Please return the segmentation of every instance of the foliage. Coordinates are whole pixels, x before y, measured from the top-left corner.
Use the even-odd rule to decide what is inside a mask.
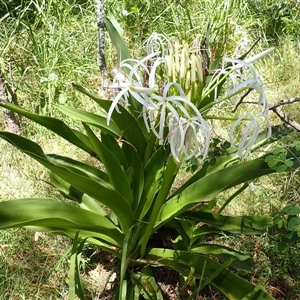
[[[256,17],[260,26],[261,35],[265,35],[266,39],[270,42],[278,42],[279,38],[283,35],[289,35],[296,38],[299,30],[300,23],[299,22],[299,2],[295,1],[283,0],[278,0],[274,1],[272,0],[264,1],[248,0],[247,4],[250,15]]]
[[[272,235],[276,236],[277,241],[274,246],[274,251],[277,253],[281,253],[285,251],[291,251],[291,247],[294,245],[295,247],[300,240],[300,221],[299,217],[300,211],[299,207],[295,206],[285,206],[281,211],[277,213],[274,220],[275,230]]]
[[[170,127],[162,127],[161,133],[157,128],[159,124],[150,124],[151,132],[141,117],[144,108],[138,100],[142,93],[133,94],[140,86],[110,86],[111,90],[123,88],[134,92],[128,96],[123,93],[123,105],[116,103],[117,95],[112,103],[102,99],[79,86],[73,86],[95,100],[110,118],[61,105],[55,106],[63,113],[82,122],[86,133],[74,130],[55,118],[40,116],[8,103],[1,103],[1,106],[8,108],[46,127],[89,154],[104,165],[105,171],[67,157],[45,153],[35,142],[7,132],[0,133],[3,138],[42,164],[53,173],[53,183],[64,195],[75,203],[46,199],[21,199],[0,203],[1,229],[24,226],[41,231],[55,232],[73,237],[75,241],[72,253],[70,279],[70,295],[81,295],[78,260],[84,242],[94,244],[116,256],[121,262],[118,299],[138,299],[140,293],[146,299],[162,299],[162,293],[155,279],[152,268],[162,266],[170,268],[181,274],[186,286],[195,280],[200,290],[210,284],[230,299],[241,299],[245,297],[250,299],[271,298],[265,293],[226,268],[230,265],[244,269],[252,268],[251,259],[244,255],[224,246],[202,243],[200,239],[213,232],[229,232],[239,234],[259,234],[263,228],[272,224],[272,218],[261,216],[250,216],[230,217],[212,212],[216,198],[221,192],[237,185],[274,172],[263,157],[239,163],[236,149],[242,157],[254,145],[265,140],[266,133],[257,134],[258,123],[249,115],[238,122],[250,120],[246,135],[241,138],[242,146],[201,164],[201,168],[185,183],[174,192],[170,193],[174,180],[184,158],[198,155],[204,159],[206,154],[192,147],[198,142],[201,148],[207,140],[198,140],[198,134],[189,147],[172,143],[177,132],[182,129],[180,124],[172,123]],[[226,74],[215,72],[216,76],[209,75],[203,82],[202,69],[197,69],[197,80],[185,81],[173,74],[190,94],[190,100],[207,119],[212,118],[208,113],[212,107],[250,88],[243,82],[234,83],[230,94],[225,94]],[[154,236],[162,231],[167,232],[169,248],[156,242]],[[233,61],[228,61],[227,74],[233,74],[237,67]],[[127,77],[119,77],[120,81],[134,75],[136,70],[129,64]],[[193,64],[184,70],[185,80],[189,71],[194,76]],[[184,102],[187,112],[195,112],[192,105]],[[201,209],[191,210],[198,203],[206,203]],[[169,89],[170,96],[177,96],[173,89]],[[115,35],[119,46],[122,38]],[[158,113],[154,116],[159,120],[163,117]],[[110,33],[116,35],[115,29],[111,27]],[[174,124],[178,126],[173,133],[172,128]],[[258,88],[252,80],[252,88]],[[159,80],[166,80],[163,74]],[[160,74],[164,70],[158,68]],[[185,135],[183,141],[188,142]]]
[[[54,1],[50,1],[47,3],[43,0],[11,0],[7,1],[3,0],[0,0],[0,18],[7,16],[10,16],[16,18],[20,17],[30,22],[35,22],[35,18],[40,14],[45,12],[49,14],[49,9],[57,13],[54,15],[60,15],[56,12],[66,9],[67,7],[71,7],[74,9],[73,12],[74,14],[78,12],[79,6],[83,7],[87,5],[88,1],[82,0],[70,0]]]
[[[266,157],[265,161],[268,163],[269,167],[274,168],[276,167],[276,172],[282,172],[286,171],[294,165],[293,160],[291,157],[287,158],[288,151],[286,148],[280,147],[276,147],[272,152],[272,154],[270,154]]]
[[[76,77],[80,82],[85,82],[92,70],[94,43],[91,32],[86,28],[86,24],[90,19],[90,11],[94,11],[93,3],[87,2],[83,5],[75,1],[48,1],[37,0],[33,1],[22,1],[21,6],[15,6],[21,10],[13,17],[6,13],[3,17],[0,35],[2,46],[0,50],[0,63],[1,69],[10,80],[11,85],[16,89],[26,93],[30,93],[35,100],[23,103],[37,112],[50,116],[54,112],[52,104],[57,103],[65,103],[72,94],[72,90],[67,95],[65,88],[70,79]],[[78,38],[82,40],[84,35],[88,42],[82,45],[78,42]],[[80,53],[76,56],[69,54],[73,51]]]

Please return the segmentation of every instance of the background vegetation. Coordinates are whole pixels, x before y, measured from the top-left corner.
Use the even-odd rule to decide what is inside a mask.
[[[125,36],[134,57],[141,53],[144,40],[154,31],[177,37],[182,40],[190,40],[198,34],[205,42],[209,57],[216,57],[224,53],[230,56],[238,55],[237,49],[243,50],[250,47],[257,41],[252,54],[274,45],[276,49],[272,55],[255,65],[259,70],[267,90],[269,102],[274,102],[299,95],[300,85],[300,11],[299,2],[292,1],[216,0],[184,1],[127,1],[107,0],[106,5],[107,14],[113,13],[125,30]],[[71,82],[89,86],[91,90],[100,91],[102,83],[96,59],[97,33],[94,1],[55,0],[7,1],[1,0],[0,5],[0,68],[18,96],[18,101],[21,106],[44,115],[61,116],[53,107],[54,103],[64,104],[97,112],[97,107],[72,89]],[[25,230],[0,231],[0,299],[67,299],[67,264],[70,242],[66,239],[41,234],[37,240],[32,232]],[[297,270],[300,264],[299,248],[296,242],[282,251],[284,228],[279,224],[261,236],[251,237],[217,236],[216,240],[226,245],[233,245],[238,250],[254,255],[256,266],[251,273],[242,274],[252,282],[263,284],[276,299],[297,299],[300,295],[300,279]],[[27,197],[61,197],[45,183],[49,178],[45,170],[4,142],[0,141],[1,160],[0,171],[0,200]],[[227,214],[269,214],[281,216],[279,212],[285,205],[299,205],[299,179],[297,174],[275,175],[255,181],[256,189],[254,193],[247,189],[225,209]],[[93,249],[87,249],[86,254],[82,259],[85,264],[85,285],[94,299],[105,299],[102,290],[114,267],[108,256]],[[86,154],[74,149],[42,128],[24,120],[21,125],[25,135],[42,145],[46,152],[65,154],[84,161],[91,159]],[[106,53],[108,69],[112,69],[119,60],[107,38]],[[300,120],[299,105],[295,103],[284,110],[296,120]],[[300,137],[295,133],[280,146],[290,145]],[[274,114],[272,121],[274,125],[281,122]],[[2,123],[1,129],[5,129],[4,118],[0,116]],[[73,129],[81,125],[73,123]]]

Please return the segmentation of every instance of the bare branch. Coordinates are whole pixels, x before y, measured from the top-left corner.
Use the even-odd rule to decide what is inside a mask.
[[[241,103],[250,103],[242,100],[246,99],[244,98],[248,96],[253,89],[251,88],[249,89],[248,90],[244,95],[243,94],[239,101],[235,104],[232,110],[232,112],[235,112]],[[251,103],[254,103],[252,104],[256,103],[257,105],[257,102],[251,101]]]
[[[290,117],[283,112],[280,107],[285,105],[289,105],[293,103],[300,102],[300,97],[297,96],[297,97],[286,99],[281,100],[275,104],[271,105],[269,108],[269,110],[273,111],[283,122],[289,125],[298,131],[300,131],[300,124]],[[244,100],[246,96],[250,93],[252,89],[249,89],[234,106],[231,112],[235,112],[240,104],[244,103],[251,104],[257,104],[257,101],[248,100]]]
[[[6,101],[10,102],[9,99],[7,92],[8,91],[11,97],[13,103],[17,105],[17,96],[13,89],[5,79],[4,74],[0,69],[0,101]],[[22,135],[22,132],[20,124],[20,119],[12,111],[5,108],[3,110],[5,118],[5,120],[8,130],[14,133]]]
[[[273,111],[275,110],[275,108],[285,105],[292,104],[290,103],[300,102],[300,97],[294,97],[296,98],[292,98],[281,100],[277,103],[273,105],[272,105],[268,108]]]
[[[275,107],[271,109],[281,120],[289,125],[295,129],[300,132],[300,124],[287,115],[282,111],[280,107]]]
[[[101,73],[106,72],[106,64],[104,51],[105,41],[105,23],[104,4],[104,0],[97,0],[97,4],[96,13],[97,18],[98,36],[98,62],[100,70]]]
[[[105,86],[107,86],[107,73],[106,69],[105,50],[105,19],[104,4],[104,0],[97,0],[96,11],[97,22],[98,32],[98,53],[97,53],[99,69],[102,76],[103,97],[106,98],[106,93]]]

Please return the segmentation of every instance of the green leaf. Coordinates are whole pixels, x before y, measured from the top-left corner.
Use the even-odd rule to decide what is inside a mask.
[[[51,173],[51,185],[61,192],[63,196],[76,202],[80,205],[81,208],[92,211],[99,214],[100,215],[105,217],[107,214],[101,206],[92,198],[78,189],[71,185],[66,181],[62,179],[58,176],[53,173]]]
[[[124,143],[123,142],[122,149],[127,162],[128,167],[130,165],[133,170],[132,180],[131,184],[133,192],[134,200],[134,208],[137,209],[141,198],[144,187],[144,167],[141,160],[139,156],[135,150],[130,144]]]
[[[127,280],[124,279],[124,280],[120,282],[120,289],[119,300],[128,299],[127,296],[127,284],[128,284]]]
[[[108,134],[106,134],[102,132],[101,135],[101,141],[105,147],[107,147],[117,160],[119,164],[122,168],[123,170],[127,170],[129,166],[126,159],[121,147],[122,147],[122,141],[118,141],[112,136]]]
[[[293,161],[289,160],[285,160],[285,162],[284,162],[286,166],[290,168],[293,167],[294,163]]]
[[[110,14],[105,20],[105,24],[111,40],[115,47],[116,48],[119,61],[122,61],[126,59],[130,58],[130,56],[129,51],[125,42],[123,38],[123,32],[120,26],[112,14]]]
[[[272,153],[275,155],[282,154],[280,153],[285,153],[286,151],[286,149],[281,147],[278,147],[274,149]]]
[[[57,231],[68,232],[68,229],[75,231],[79,230],[93,232],[95,237],[100,236],[104,239],[106,235],[108,241],[119,247],[122,245],[124,236],[116,226],[108,219],[96,213],[73,206],[65,203],[50,199],[34,198],[30,198],[28,199],[19,199],[0,202],[0,229],[13,228],[27,226],[34,226],[48,228],[50,229],[47,231]]]
[[[280,242],[274,245],[274,249],[275,253],[279,254],[283,252],[287,247],[287,244],[282,242]]]
[[[220,193],[225,190],[244,182],[250,181],[261,176],[274,173],[274,170],[270,169],[263,159],[265,158],[260,158],[235,165],[219,170],[199,179],[177,194],[167,201],[163,206],[158,216],[156,228],[160,227],[160,226],[176,216],[178,216],[200,202],[208,202],[216,197]]]
[[[255,289],[254,285],[236,275],[227,269],[222,269],[221,264],[207,257],[197,253],[186,251],[180,251],[174,250],[153,248],[155,249],[149,249],[145,258],[151,260],[151,264],[162,266],[169,267],[177,271],[184,276],[188,276],[192,268],[194,269],[193,273],[195,278],[200,278],[202,273],[204,274],[204,278],[207,278],[217,270],[222,270],[211,280],[210,284],[220,291],[226,298],[234,300],[241,299],[250,293]],[[255,296],[257,296],[250,299],[260,300],[264,299],[265,300],[273,299],[270,295],[259,289]],[[204,264],[206,268],[203,268]]]
[[[274,158],[274,156],[272,155],[267,155],[265,159],[265,162],[270,163]]]
[[[193,252],[202,253],[200,254],[216,256],[217,257],[223,261],[227,261],[228,259],[233,258],[231,265],[234,267],[248,271],[253,267],[253,261],[250,257],[225,246],[214,244],[200,244],[193,246],[190,250]]]
[[[140,298],[140,293],[138,285],[133,282],[133,280],[129,281],[127,281],[127,290],[126,299],[123,300],[139,300]]]
[[[89,127],[88,125],[83,123],[84,126],[93,148],[93,149],[100,159],[104,166],[114,186],[115,190],[121,194],[128,203],[131,208],[133,205],[133,196],[131,188],[127,178],[119,162],[111,151],[100,141]]]
[[[276,168],[276,172],[279,173],[287,171],[287,166],[285,165],[280,165],[280,166]]]
[[[160,288],[154,278],[151,270],[149,267],[145,267],[139,272],[133,273],[131,274],[131,278],[134,283],[139,286],[140,290],[140,294],[145,298],[143,299],[152,300],[162,300],[164,299],[161,291]]]
[[[127,289],[127,282],[125,279],[125,274],[127,270],[127,267],[130,247],[129,246],[130,241],[132,237],[132,228],[130,228],[125,235],[125,236],[122,249],[121,268],[120,269],[120,295],[119,300],[121,300],[126,299]]]
[[[287,206],[283,208],[282,211],[284,213],[290,215],[299,215],[300,213],[300,207],[294,206]]]
[[[60,105],[55,105],[58,109],[66,115],[72,118],[80,121],[94,126],[102,130],[103,132],[112,134],[113,136],[118,137],[121,135],[121,131],[116,124],[112,121],[107,126],[107,121],[106,117],[104,117],[78,109],[70,107],[68,107]]]
[[[215,157],[215,158],[209,161],[206,161],[202,166],[200,170],[195,173],[192,177],[175,191],[169,198],[171,198],[179,194],[183,191],[188,187],[197,181],[213,173],[223,169],[238,159],[238,157],[235,153],[230,155],[224,155],[219,157]]]
[[[85,172],[82,168],[80,169],[68,164],[62,166],[54,159],[49,156],[46,156],[40,147],[35,143],[18,135],[7,132],[0,132],[0,136],[25,153],[35,159],[43,165],[63,179],[83,192],[94,198],[112,210],[117,216],[125,233],[133,224],[133,213],[126,199],[119,193],[110,187],[108,183],[104,182],[102,179],[96,180],[95,178],[91,178],[90,174]]]
[[[165,166],[166,160],[168,157],[168,153],[164,147],[160,147],[151,157],[144,168],[144,187],[142,197],[138,207],[135,213],[135,217],[138,219],[142,219],[146,214],[150,208],[153,202],[153,200],[160,187],[163,177]]]
[[[251,292],[241,299],[242,300],[246,300],[261,299],[265,299],[261,294],[262,286],[264,281],[263,279],[262,283],[257,284],[256,286]],[[269,297],[268,299],[270,299]]]
[[[269,161],[268,164],[269,167],[272,168],[276,167],[278,164],[279,162],[280,164],[280,160],[274,159],[273,157],[273,160]]]
[[[68,127],[65,123],[60,120],[51,117],[41,116],[30,112],[20,107],[10,103],[6,102],[0,102],[0,106],[4,107],[17,113],[27,118],[32,120],[50,130],[71,143],[89,153],[90,154],[92,153],[92,149],[80,139],[74,131]]]
[[[200,285],[199,290],[201,290],[207,285],[211,282],[212,282],[214,278],[218,275],[230,265],[232,264],[233,260],[234,259],[230,258],[221,265],[212,273],[211,273],[203,283],[201,279],[201,287]],[[203,273],[204,273],[206,265],[206,262],[205,265],[203,267]],[[203,277],[202,273],[201,276],[202,277]]]
[[[86,164],[73,159],[67,157],[54,154],[50,154],[46,155],[47,159],[53,164],[57,166],[66,167],[64,168],[68,169],[68,167],[73,168],[75,167],[76,169],[81,171],[87,175],[91,178],[96,180],[108,188],[112,188],[112,185],[109,176],[104,172],[96,168]]]
[[[77,231],[73,243],[73,247],[71,256],[70,260],[69,279],[69,294],[70,300],[77,300],[77,296],[80,300],[84,300],[84,296],[82,283],[80,273],[80,257],[84,246],[85,240],[84,240],[80,242],[79,239],[79,231]]]
[[[197,221],[206,224],[209,228],[213,228],[221,231],[227,231],[233,233],[252,234],[256,234],[261,233],[261,230],[269,226],[273,225],[273,218],[268,216],[224,216],[220,214],[216,213],[212,213],[200,211],[187,211],[182,214],[182,217]],[[206,231],[206,227],[203,225],[194,230],[193,236],[194,238],[203,232],[203,230]]]
[[[146,230],[142,238],[141,249],[141,255],[143,256],[147,246],[149,238],[150,238],[154,231],[155,224],[157,216],[163,204],[166,200],[169,192],[173,184],[176,175],[179,169],[179,165],[175,162],[173,157],[169,155],[166,165],[166,167],[163,174],[162,179],[161,185],[154,202],[149,219]]]
[[[300,223],[300,219],[298,217],[294,217],[290,219],[288,223],[287,229],[290,231],[297,231],[299,228]]]
[[[168,222],[164,228],[164,230],[168,230],[168,228],[175,229],[177,233],[176,235],[173,229],[169,234],[171,237],[173,242],[174,249],[185,250],[189,250],[191,245],[191,241],[190,239],[193,235],[194,230],[196,223],[195,221],[187,219],[174,218]]]

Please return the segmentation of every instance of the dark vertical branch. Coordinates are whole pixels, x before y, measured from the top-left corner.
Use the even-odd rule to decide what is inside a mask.
[[[9,85],[4,76],[4,74],[1,69],[0,72],[0,101],[6,102],[10,102],[15,103],[13,104],[18,105],[16,92],[15,91],[13,87]],[[5,118],[5,122],[8,129],[10,131],[14,133],[22,135],[22,132],[20,124],[20,118],[16,115],[10,110],[9,110],[5,108],[3,110]],[[8,94],[11,96],[11,102],[10,100]]]
[[[103,96],[105,96],[105,89],[107,78],[106,66],[105,55],[105,21],[104,4],[104,0],[97,0],[96,11],[97,22],[98,32],[98,54],[97,52],[98,59],[98,63],[101,75],[102,75]]]

